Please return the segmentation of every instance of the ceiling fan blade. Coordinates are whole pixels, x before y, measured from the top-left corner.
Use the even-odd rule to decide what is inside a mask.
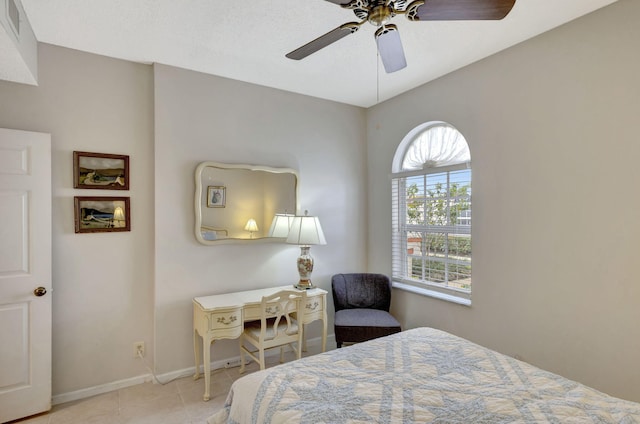
[[[351,22],[342,25],[339,27],[323,35],[295,50],[285,55],[288,59],[300,60],[321,49],[357,31],[362,23]]]
[[[336,4],[345,6],[349,4],[353,0],[325,0],[327,1]]]
[[[416,0],[407,7],[405,13],[407,18],[412,21],[471,20],[498,20],[502,19],[510,12],[514,5],[516,0],[458,0],[454,1],[448,0]]]
[[[407,66],[402,44],[396,25],[390,24],[381,26],[376,32],[375,35],[378,50],[386,72],[388,73],[392,73],[404,68]]]

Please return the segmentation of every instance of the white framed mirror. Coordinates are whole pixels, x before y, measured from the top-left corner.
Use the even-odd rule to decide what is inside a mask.
[[[207,161],[198,165],[195,172],[195,194],[194,198],[195,220],[195,235],[198,242],[208,245],[231,243],[284,242],[286,237],[273,237],[268,234],[276,214],[295,214],[298,210],[298,173],[295,169],[242,164],[231,164]]]

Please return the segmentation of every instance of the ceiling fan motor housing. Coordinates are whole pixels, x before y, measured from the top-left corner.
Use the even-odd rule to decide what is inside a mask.
[[[395,14],[392,6],[387,5],[385,1],[379,1],[376,3],[382,3],[373,6],[370,10],[368,18],[368,22],[375,26],[381,26],[387,24]]]
[[[352,0],[348,3],[341,6],[345,8],[352,9],[354,13],[359,19],[368,21],[371,24],[378,27],[387,24],[399,11],[401,12],[406,5],[407,1],[403,0],[389,1],[391,0]]]

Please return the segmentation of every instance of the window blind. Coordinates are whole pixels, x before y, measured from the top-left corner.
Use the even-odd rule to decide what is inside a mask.
[[[471,291],[471,170],[459,165],[454,167],[447,167],[445,172],[438,168],[393,175],[392,181],[392,276],[394,280],[412,284],[434,286],[438,288],[467,292]]]

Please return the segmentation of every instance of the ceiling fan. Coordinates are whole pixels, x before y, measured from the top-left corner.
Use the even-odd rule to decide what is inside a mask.
[[[379,28],[375,32],[377,47],[386,72],[391,73],[406,67],[406,61],[397,26],[388,22],[397,15],[403,14],[411,21],[477,20],[501,20],[512,10],[516,0],[416,0],[407,5],[408,0],[325,0],[347,9],[351,9],[360,21],[346,23],[319,37],[285,55],[287,58],[298,60],[302,59],[324,48],[350,34],[355,33],[366,21]]]

